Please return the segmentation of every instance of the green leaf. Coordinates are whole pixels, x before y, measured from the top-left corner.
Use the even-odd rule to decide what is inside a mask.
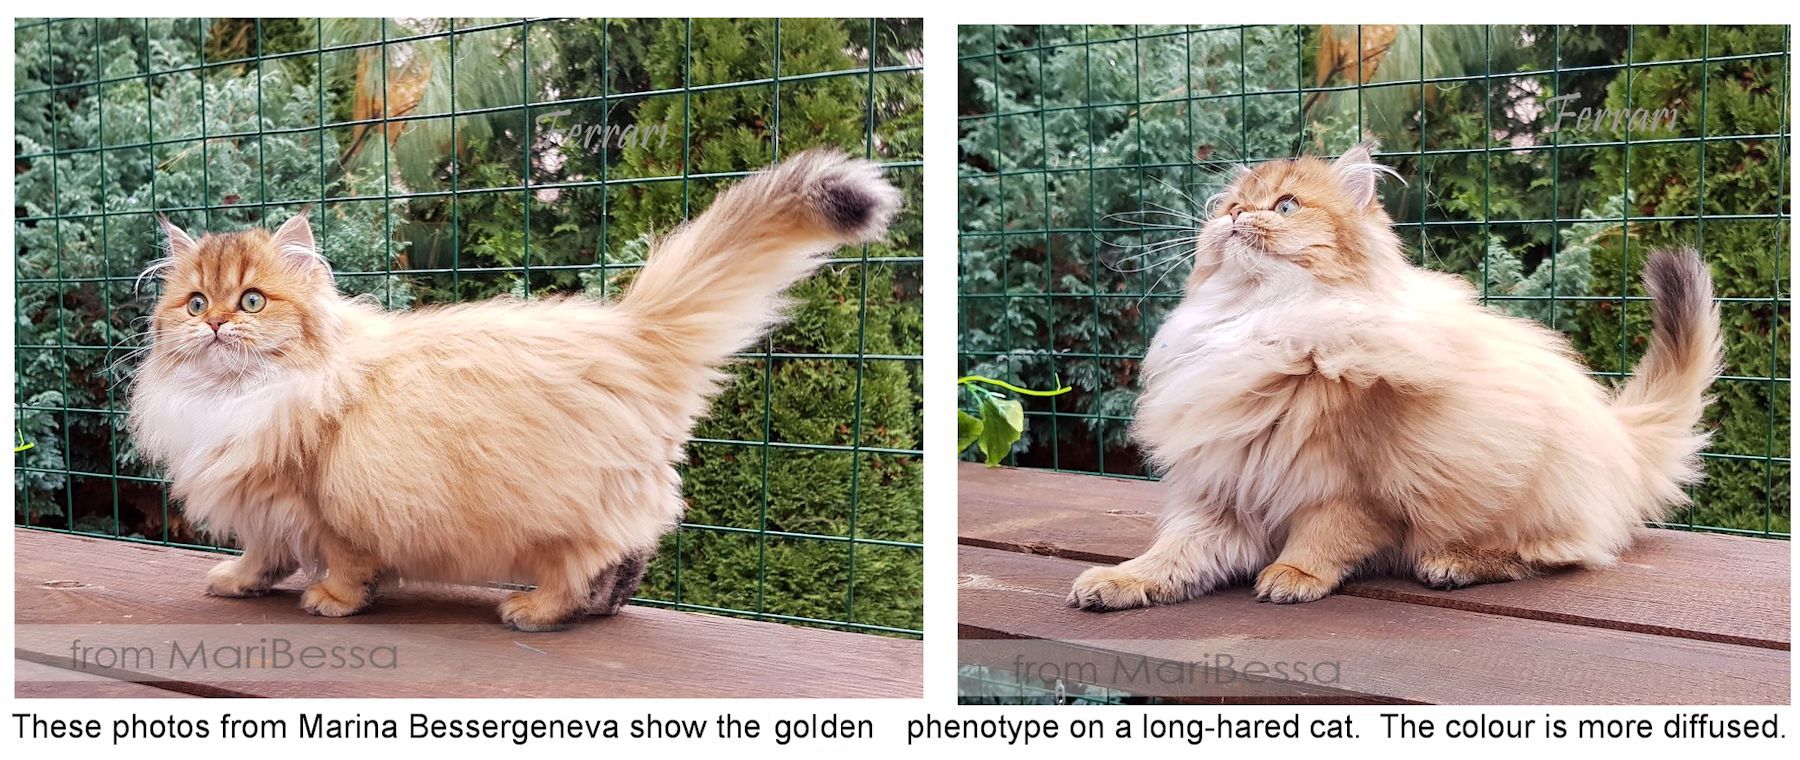
[[[958,414],[958,444],[956,450],[959,454],[968,449],[973,442],[981,435],[984,427],[981,420],[959,409]]]
[[[986,393],[981,402],[981,416],[982,430],[977,438],[988,467],[998,467],[1016,442],[1021,438],[1024,424],[1023,405],[1017,401]]]

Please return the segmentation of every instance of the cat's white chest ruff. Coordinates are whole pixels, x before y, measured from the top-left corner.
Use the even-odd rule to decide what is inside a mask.
[[[1188,370],[1203,371],[1209,365],[1232,360],[1234,356],[1256,349],[1256,334],[1264,329],[1262,316],[1258,312],[1221,308],[1212,304],[1184,303],[1170,315],[1155,335],[1146,359],[1153,383],[1164,382],[1163,372]]]
[[[179,378],[166,378],[140,408],[148,444],[168,462],[170,474],[178,480],[195,472],[226,448],[255,436],[266,434],[277,411],[298,396],[298,385],[292,379],[273,377],[262,383],[249,383],[229,388],[185,383]]]

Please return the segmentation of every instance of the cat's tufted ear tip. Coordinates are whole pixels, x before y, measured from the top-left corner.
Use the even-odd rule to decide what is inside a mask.
[[[1341,188],[1356,207],[1368,207],[1380,202],[1376,186],[1382,174],[1399,178],[1392,169],[1382,164],[1374,157],[1379,148],[1378,142],[1371,138],[1359,143],[1338,157],[1332,164],[1338,175]]]
[[[1379,152],[1379,141],[1374,138],[1367,138],[1347,150],[1337,158],[1333,164],[1341,168],[1343,167],[1374,162],[1374,155]]]
[[[198,243],[192,236],[175,224],[165,214],[158,214],[157,219],[167,238],[170,255],[175,256],[190,255],[198,251]]]
[[[317,249],[306,211],[301,211],[288,219],[274,232],[273,239],[276,245],[284,248],[291,245],[304,247],[310,249]]]
[[[306,212],[302,211],[289,218],[276,231],[272,237],[272,242],[284,259],[297,268],[322,270],[326,273],[330,272],[329,264],[318,249]]]

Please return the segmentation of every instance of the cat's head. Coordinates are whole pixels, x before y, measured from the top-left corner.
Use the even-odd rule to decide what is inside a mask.
[[[151,315],[152,358],[224,377],[318,356],[336,319],[331,308],[337,297],[330,268],[318,251],[307,218],[297,214],[272,233],[259,229],[194,238],[165,219],[161,222],[168,237],[168,256],[152,264],[143,275],[160,277],[163,288]]]
[[[1211,200],[1210,213],[1199,234],[1195,280],[1203,280],[1216,273],[1233,275],[1236,280],[1265,284],[1354,286],[1374,281],[1382,268],[1405,262],[1376,188],[1381,176],[1395,173],[1373,159],[1374,144],[1362,143],[1331,162],[1311,156],[1267,162],[1241,170],[1225,190]]]

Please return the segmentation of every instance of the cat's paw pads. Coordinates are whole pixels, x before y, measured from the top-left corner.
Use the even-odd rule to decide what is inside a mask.
[[[218,563],[208,573],[206,593],[211,596],[238,598],[262,596],[268,592],[271,584],[267,583],[265,575],[247,568],[241,559],[233,559]]]
[[[301,607],[308,613],[328,617],[343,617],[356,614],[366,609],[372,601],[370,594],[365,590],[348,597],[333,592],[325,583],[311,585],[301,596]]]
[[[543,598],[534,596],[534,592],[515,592],[500,605],[499,610],[502,621],[507,627],[524,632],[546,632],[560,630],[568,624],[571,614],[566,608],[545,603]]]
[[[1172,601],[1153,583],[1131,572],[1116,566],[1090,568],[1082,573],[1075,581],[1067,600],[1070,607],[1093,611],[1107,611],[1122,610],[1149,606],[1159,601]]]
[[[1276,563],[1266,567],[1258,574],[1255,584],[1256,595],[1259,600],[1284,604],[1311,602],[1329,595],[1335,585],[1326,580],[1305,572],[1291,565]]]

